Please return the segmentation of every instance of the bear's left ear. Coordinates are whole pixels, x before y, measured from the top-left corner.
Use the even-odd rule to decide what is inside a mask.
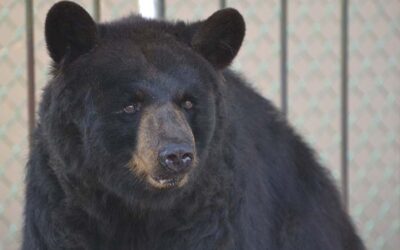
[[[96,24],[89,14],[78,4],[68,1],[61,1],[52,6],[47,15],[45,23],[45,35],[47,46],[50,56],[55,63],[60,63],[62,59],[66,58],[69,62],[75,60],[76,58],[92,49],[95,45],[97,34]]]
[[[199,28],[195,33],[192,39],[191,44],[193,48],[209,61],[212,65],[218,69],[223,69],[229,65],[237,54],[241,46],[245,33],[245,23],[241,14],[236,10],[232,8],[227,8],[218,11],[213,14],[207,19],[201,23]]]

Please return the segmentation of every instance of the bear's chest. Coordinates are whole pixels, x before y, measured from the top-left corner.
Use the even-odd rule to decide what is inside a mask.
[[[141,249],[145,250],[170,249],[229,249],[228,247],[232,242],[231,235],[226,229],[227,227],[221,224],[220,220],[211,220],[207,221],[192,223],[179,223],[175,221],[161,221],[156,222],[140,221],[126,221],[117,225],[101,228],[97,227],[95,231],[96,236],[93,238],[97,242],[92,245],[97,245],[96,249]]]

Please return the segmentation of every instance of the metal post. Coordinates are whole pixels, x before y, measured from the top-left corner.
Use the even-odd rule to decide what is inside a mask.
[[[156,18],[161,19],[165,19],[165,1],[163,0],[156,0],[155,2]]]
[[[226,0],[220,0],[219,3],[220,10],[221,9],[226,8]]]
[[[29,128],[29,140],[31,140],[31,136],[33,132],[35,124],[35,87],[34,52],[34,44],[33,11],[33,0],[26,0],[25,5],[26,30],[27,52],[27,91],[28,89],[27,96],[28,124]]]
[[[93,0],[93,10],[94,20],[97,22],[101,21],[100,20],[101,13],[100,0]]]
[[[349,190],[348,185],[348,0],[341,0],[341,13],[342,17],[341,24],[341,185],[343,201],[346,211],[348,208],[348,202],[349,204],[348,195]]]
[[[165,18],[165,1],[163,0],[140,0],[138,1],[139,5],[139,11],[143,17],[150,18],[166,19]]]
[[[281,108],[282,112],[286,117],[288,113],[288,99],[287,72],[287,0],[281,0],[281,15],[280,28],[281,50],[281,54],[280,52],[281,58]]]

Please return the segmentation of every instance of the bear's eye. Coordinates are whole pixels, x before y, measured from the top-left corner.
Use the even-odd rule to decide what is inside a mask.
[[[131,104],[123,108],[123,112],[127,114],[132,114],[140,110],[141,105],[139,104],[141,103],[134,103],[136,104]]]
[[[190,101],[190,100],[186,100],[182,102],[182,107],[186,110],[191,110],[193,107],[193,102]]]

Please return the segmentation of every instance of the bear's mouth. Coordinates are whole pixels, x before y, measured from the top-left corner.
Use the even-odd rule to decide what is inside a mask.
[[[172,177],[168,176],[155,176],[149,175],[148,178],[148,182],[153,186],[157,188],[171,188],[180,187],[184,185],[187,181],[188,178],[186,174],[185,175],[173,176]]]

